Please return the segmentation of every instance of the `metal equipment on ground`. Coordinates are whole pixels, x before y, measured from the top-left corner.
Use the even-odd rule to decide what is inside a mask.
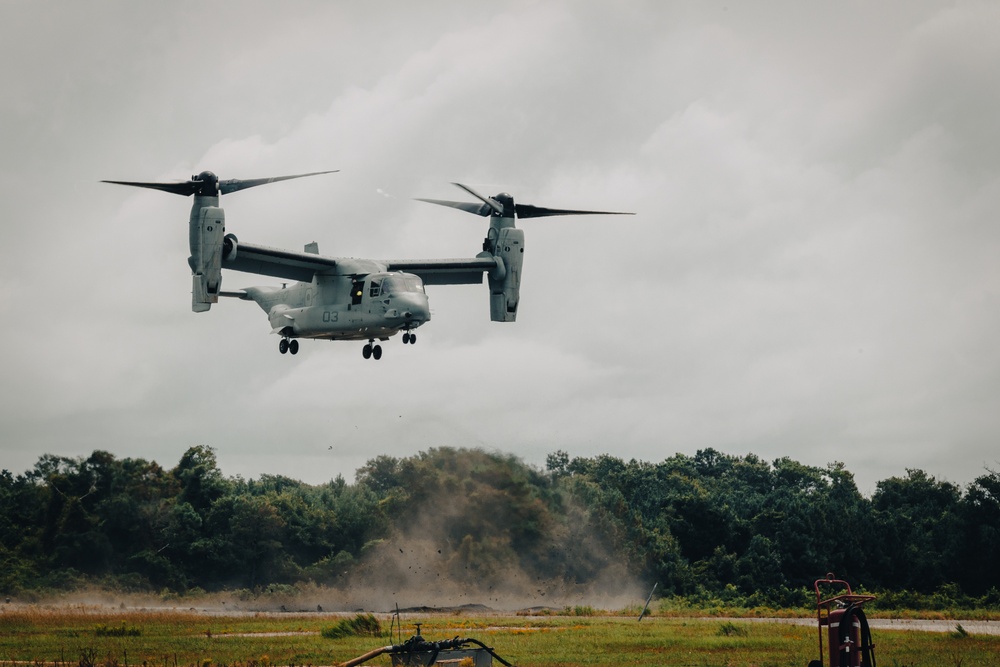
[[[417,633],[404,642],[379,648],[340,664],[338,667],[355,667],[384,654],[389,654],[393,667],[431,667],[435,665],[446,667],[492,667],[494,658],[505,667],[515,667],[495,653],[492,648],[475,639],[456,637],[452,639],[433,642],[427,640],[420,635],[420,624],[417,624]]]
[[[817,614],[819,645],[819,660],[810,661],[809,667],[824,667],[824,625],[827,629],[828,643],[828,667],[876,667],[874,649],[868,622],[862,608],[864,604],[875,599],[874,595],[855,594],[847,581],[836,579],[834,573],[828,573],[825,578],[814,581],[817,603]]]

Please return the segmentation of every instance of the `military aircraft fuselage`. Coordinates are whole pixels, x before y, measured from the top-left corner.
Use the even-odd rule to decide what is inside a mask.
[[[380,271],[378,266],[361,267],[356,260],[342,260],[339,268],[372,269],[368,274],[316,275],[312,282],[299,282],[292,285],[249,287],[242,290],[241,298],[253,300],[268,316],[273,332],[289,338],[311,338],[337,340],[355,340],[386,339],[398,332],[413,330],[430,320],[429,304],[422,280],[412,273]]]
[[[221,269],[239,254],[238,242],[233,235],[226,236],[224,211],[220,208],[218,195],[195,193],[189,221],[190,266],[192,270],[196,310],[207,310],[209,303],[216,302],[220,295],[252,300],[267,314],[273,331],[285,338],[310,338],[340,340],[384,340],[398,332],[415,329],[430,319],[428,300],[421,278],[406,272],[388,271],[385,265],[375,260],[332,258],[331,266],[313,274],[311,282],[301,281],[289,285],[248,287],[238,292],[221,292]],[[318,245],[310,244],[305,251],[318,256]]]

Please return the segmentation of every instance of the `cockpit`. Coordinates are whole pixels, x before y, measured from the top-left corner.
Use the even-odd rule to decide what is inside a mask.
[[[429,304],[422,279],[418,275],[402,272],[382,272],[355,277],[352,283],[350,309],[359,308],[380,319],[391,331],[404,330],[408,334],[404,342],[411,342],[415,340],[410,330],[430,320]]]
[[[388,275],[380,279],[373,279],[370,286],[370,297],[390,296],[408,293],[414,293],[425,294],[424,287],[422,280],[418,276],[411,274],[396,273]]]

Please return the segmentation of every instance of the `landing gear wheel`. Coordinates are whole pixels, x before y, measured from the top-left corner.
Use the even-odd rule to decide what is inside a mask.
[[[373,351],[372,345],[369,343],[364,346],[363,351],[363,358],[368,359],[372,357]]]
[[[410,344],[415,344],[416,342],[416,335],[412,333],[410,334],[410,338],[409,340]]]
[[[379,360],[382,355],[382,349],[380,345],[375,345],[372,349],[372,355],[375,360]]]
[[[402,340],[403,344],[409,344],[411,340],[411,335],[408,331],[403,334]]]
[[[289,352],[293,355],[297,354],[299,347],[299,342],[296,340],[291,340],[288,344],[288,348]]]
[[[283,339],[279,343],[279,352],[282,354],[286,354],[289,349],[289,343],[288,339]]]

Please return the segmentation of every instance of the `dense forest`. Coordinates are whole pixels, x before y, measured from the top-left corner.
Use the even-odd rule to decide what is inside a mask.
[[[1000,474],[990,471],[963,488],[917,470],[879,482],[870,499],[859,493],[851,473],[838,463],[819,469],[784,458],[768,463],[753,455],[731,456],[709,449],[652,463],[605,456],[572,459],[562,450],[548,455],[546,470],[535,469],[512,456],[469,449],[437,448],[403,459],[379,455],[358,471],[353,485],[340,477],[322,485],[311,485],[269,474],[256,479],[224,477],[211,447],[190,448],[173,468],[97,450],[85,459],[45,455],[25,474],[0,473],[0,594],[13,595],[94,585],[125,591],[170,592],[230,589],[260,590],[272,585],[312,584],[345,588],[364,580],[404,586],[438,582],[492,591],[520,577],[541,592],[636,583],[646,591],[655,582],[661,595],[745,605],[802,605],[812,581],[830,571],[898,601],[919,605],[934,601],[1000,608]]]

